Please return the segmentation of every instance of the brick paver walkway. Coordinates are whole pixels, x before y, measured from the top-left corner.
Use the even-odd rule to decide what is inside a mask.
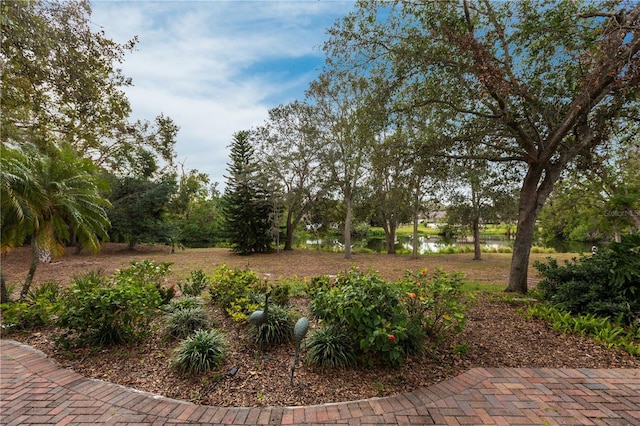
[[[138,391],[98,380],[86,378],[70,370],[64,369],[35,349],[10,340],[2,340],[0,346],[0,424],[8,425],[56,424],[61,425],[102,424],[116,425],[207,424],[361,424],[420,425],[424,424],[555,425],[640,425],[640,369],[632,370],[579,369],[475,368],[451,380],[401,395],[350,402],[301,407],[226,408],[196,405]]]

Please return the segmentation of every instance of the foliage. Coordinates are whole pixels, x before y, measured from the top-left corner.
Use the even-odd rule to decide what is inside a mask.
[[[169,203],[176,190],[176,184],[174,175],[165,175],[155,178],[144,176],[129,176],[122,178],[112,176],[110,200],[114,207],[109,212],[109,217],[112,225],[110,236],[113,241],[124,241],[128,243],[131,250],[137,244],[142,242],[149,243],[168,243],[172,242],[170,225],[166,216]]]
[[[157,263],[152,260],[147,259],[142,261],[130,261],[131,267],[121,270],[117,270],[114,274],[114,279],[120,282],[125,282],[149,284],[153,284],[161,297],[162,305],[167,304],[175,296],[175,288],[172,286],[168,287],[164,287],[165,280],[165,276],[172,272],[170,268],[173,262],[163,262]]]
[[[306,357],[307,364],[317,367],[326,368],[345,368],[355,365],[356,357],[350,337],[340,326],[329,326],[316,331],[308,340],[306,346],[308,351]]]
[[[73,340],[80,344],[84,343],[104,345],[135,342],[148,333],[150,324],[158,307],[163,302],[156,286],[133,278],[137,274],[124,271],[110,280],[95,271],[74,278],[67,291],[60,315],[57,321],[57,326],[68,330],[60,337],[60,342],[67,345]]]
[[[186,279],[184,283],[179,283],[178,286],[182,294],[188,296],[199,296],[204,290],[208,288],[209,284],[209,280],[204,272],[200,268],[199,270],[190,271],[190,276]]]
[[[364,273],[354,268],[341,274],[337,278],[335,286],[327,289],[319,289],[310,303],[311,313],[329,324],[342,327],[356,345],[358,351],[368,364],[378,359],[391,365],[397,365],[401,362],[403,353],[402,347],[399,343],[406,338],[406,328],[408,317],[404,308],[400,302],[400,293],[397,287],[390,284],[374,273]]]
[[[239,322],[246,322],[251,314],[256,311],[263,308],[264,304],[264,298],[262,304],[257,302],[254,297],[247,296],[237,297],[234,301],[232,301],[229,307],[224,310],[234,321]]]
[[[624,327],[611,321],[608,317],[599,317],[589,313],[575,315],[557,308],[552,305],[548,305],[543,303],[538,303],[529,308],[528,313],[529,316],[542,319],[548,322],[552,325],[553,329],[565,333],[575,333],[584,336],[592,337],[595,341],[607,348],[618,347],[625,350],[632,356],[640,356],[640,323]]]
[[[258,252],[270,252],[272,243],[270,214],[272,210],[266,179],[261,173],[255,158],[254,150],[249,137],[249,132],[243,131],[234,134],[228,167],[227,185],[223,199],[223,207],[225,222],[225,231],[233,251],[244,255]]]
[[[614,243],[600,250],[596,254],[575,259],[561,267],[555,259],[551,259],[545,264],[537,261],[535,265],[543,279],[538,285],[543,297],[558,308],[576,314],[591,314],[602,317],[619,318],[627,325],[639,320],[640,301],[640,234],[634,234],[624,237],[621,243]]]
[[[164,324],[166,334],[172,338],[180,339],[188,336],[193,332],[200,329],[205,329],[209,327],[209,319],[203,306],[197,306],[195,307],[188,307],[176,309],[166,315]]]
[[[30,291],[25,301],[17,302],[8,302],[1,305],[3,323],[3,327],[11,327],[19,329],[29,329],[50,324],[54,321],[61,308],[61,296],[60,285],[54,281],[49,281],[44,283],[40,286]]]
[[[224,309],[230,308],[232,303],[243,297],[247,297],[251,293],[262,290],[266,293],[266,283],[262,282],[257,274],[247,269],[231,268],[225,264],[223,264],[214,269],[213,273],[210,278],[209,292],[214,303]]]
[[[463,290],[464,278],[463,274],[455,272],[448,273],[438,268],[430,275],[425,268],[420,271],[416,272],[407,271],[402,282],[404,288],[408,290],[406,294],[406,304],[410,322],[423,330],[436,343],[441,343],[452,333],[459,333],[467,322],[464,314],[465,308],[462,302],[464,297]]]
[[[269,307],[267,322],[256,326],[252,326],[253,332],[257,345],[261,348],[267,347],[289,342],[293,338],[294,320],[291,313],[284,307],[278,305],[274,305]]]
[[[579,157],[608,149],[614,136],[638,115],[638,77],[640,73],[640,44],[637,40],[639,4],[632,2],[616,1],[574,2],[541,0],[520,2],[396,1],[359,1],[354,9],[328,30],[330,37],[324,47],[327,57],[327,68],[316,85],[321,85],[324,74],[344,76],[338,83],[345,86],[365,77],[370,87],[359,100],[367,100],[366,116],[376,118],[381,128],[390,129],[404,118],[408,128],[417,126],[423,137],[423,149],[433,156],[455,159],[482,159],[506,164],[524,171],[518,209],[518,230],[514,244],[508,291],[527,292],[527,271],[537,216],[561,175],[579,162]]]
[[[227,343],[226,336],[221,332],[217,330],[197,330],[192,334],[181,342],[174,352],[172,360],[172,366],[182,373],[196,374],[206,372],[213,368],[220,366],[227,351]]]
[[[170,313],[180,309],[189,309],[193,308],[204,307],[204,302],[201,298],[193,296],[184,296],[177,298],[173,299],[167,304],[162,306],[161,309],[165,312]]]

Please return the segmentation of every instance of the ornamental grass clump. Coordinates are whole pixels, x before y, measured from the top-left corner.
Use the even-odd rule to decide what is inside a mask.
[[[291,313],[284,307],[277,305],[270,305],[268,311],[267,322],[256,326],[252,326],[252,328],[256,343],[261,348],[268,346],[273,346],[291,341],[293,336],[294,320]]]
[[[165,317],[165,332],[167,336],[177,339],[186,337],[195,331],[201,329],[205,329],[209,327],[210,323],[208,316],[203,306],[198,306],[196,307],[189,307],[176,309]]]
[[[194,374],[206,372],[221,365],[227,351],[227,342],[226,337],[222,332],[213,329],[211,330],[197,330],[181,342],[175,350],[170,364],[181,373]]]
[[[356,357],[351,340],[345,330],[337,326],[328,326],[314,333],[309,339],[306,345],[307,349],[306,362],[311,366],[323,368],[344,368],[353,366],[356,362]]]

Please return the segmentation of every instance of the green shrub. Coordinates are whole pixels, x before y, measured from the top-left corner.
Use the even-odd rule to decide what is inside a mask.
[[[3,316],[3,326],[8,328],[25,329],[30,329],[50,324],[59,313],[61,304],[60,297],[61,297],[60,284],[54,281],[48,281],[39,286],[34,288],[29,292],[25,301],[19,302],[8,302],[0,306]]]
[[[205,372],[213,368],[220,366],[226,353],[227,342],[224,334],[216,330],[197,330],[181,342],[174,352],[171,362],[172,366],[182,373],[196,374]]]
[[[165,332],[169,337],[176,338],[184,338],[188,336],[193,332],[199,329],[207,329],[210,324],[208,316],[203,307],[195,307],[179,308],[168,314],[165,318]]]
[[[161,298],[161,305],[167,304],[175,296],[175,288],[172,286],[168,287],[164,287],[165,282],[165,278],[171,271],[170,267],[173,262],[164,262],[156,263],[155,261],[146,259],[142,261],[130,261],[131,267],[121,270],[117,270],[114,274],[113,279],[121,283],[152,284],[156,289]]]
[[[252,293],[259,292],[266,293],[266,283],[262,282],[257,274],[247,269],[244,270],[236,268],[231,268],[223,264],[214,270],[209,289],[213,302],[224,309],[230,308],[232,303],[241,298],[247,297]]]
[[[356,357],[351,340],[346,332],[338,326],[328,326],[314,333],[309,339],[306,346],[308,350],[306,357],[306,363],[314,367],[329,368],[343,368],[355,365]]]
[[[294,320],[290,312],[284,307],[277,305],[270,305],[268,311],[267,322],[256,326],[252,326],[253,331],[257,345],[261,348],[268,346],[273,346],[291,341],[293,336]]]
[[[313,315],[324,320],[327,324],[342,327],[354,342],[359,353],[365,362],[371,364],[378,360],[391,365],[398,365],[402,362],[403,349],[400,343],[406,338],[407,314],[399,299],[400,294],[397,287],[383,280],[379,275],[372,273],[365,274],[353,268],[347,272],[340,274],[336,280],[335,286],[327,288],[322,287],[318,289],[310,304],[310,309]]]
[[[133,342],[143,337],[149,330],[150,323],[156,311],[162,300],[155,285],[138,282],[132,278],[124,280],[118,274],[119,280],[114,282],[109,280],[97,273],[93,272],[82,276],[75,277],[68,289],[66,298],[57,322],[58,326],[68,330],[61,337],[60,342],[66,345],[70,343],[71,337],[79,343],[88,343],[102,345]]]
[[[544,298],[559,309],[576,314],[590,313],[600,317],[618,318],[627,325],[639,320],[640,304],[640,235],[626,235],[621,243],[614,243],[591,256],[583,256],[559,266],[555,259],[549,259],[547,263],[536,262],[535,265],[543,279],[537,286]]]
[[[178,286],[182,294],[186,296],[199,296],[209,285],[209,281],[205,273],[201,270],[195,270],[190,272],[190,277],[183,283],[179,283]]]

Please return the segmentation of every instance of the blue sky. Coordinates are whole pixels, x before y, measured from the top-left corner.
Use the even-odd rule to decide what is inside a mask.
[[[296,100],[302,100],[309,83],[317,76],[325,58],[320,46],[327,38],[326,29],[352,9],[354,2],[333,0],[259,1],[238,0],[232,1],[206,0],[194,1],[121,1],[91,0],[94,30],[103,29],[108,38],[123,43],[137,35],[139,40],[136,50],[128,54],[122,66],[125,75],[132,78],[134,86],[125,89],[133,110],[133,118],[151,120],[161,112],[172,118],[180,128],[176,146],[179,162],[185,164],[185,169],[196,169],[209,175],[212,182],[219,182],[223,188],[230,141],[234,132],[261,125],[265,121],[269,109]]]

